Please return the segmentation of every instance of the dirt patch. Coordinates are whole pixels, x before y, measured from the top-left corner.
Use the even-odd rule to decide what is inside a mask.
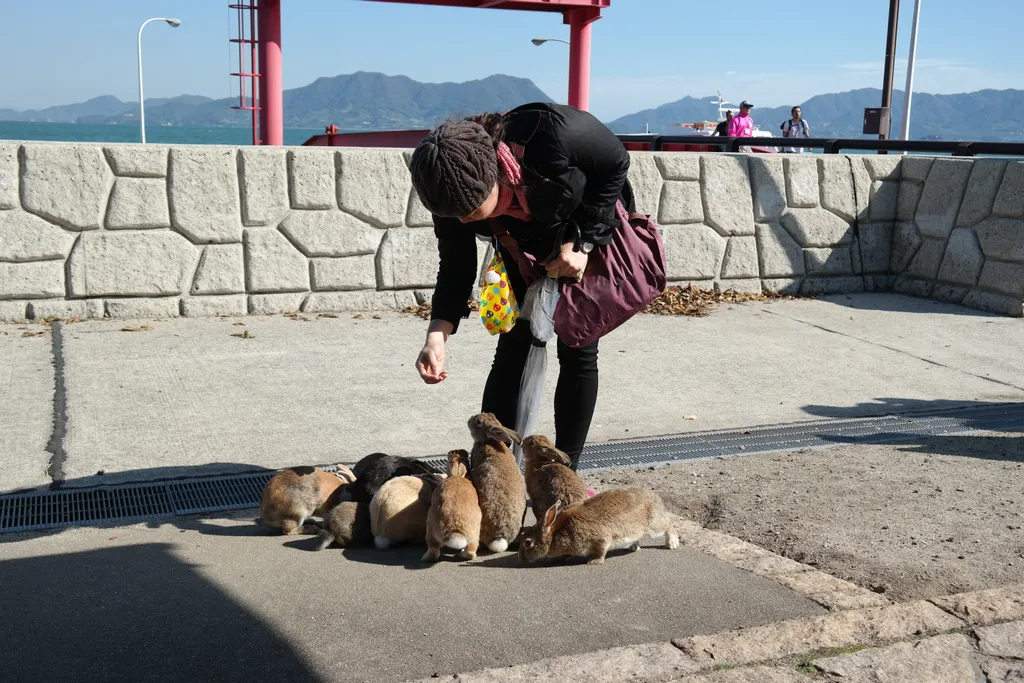
[[[599,490],[623,486],[643,486],[658,491],[671,509],[689,518],[876,591],[898,601],[938,596],[1024,582],[1024,433],[975,433],[883,446],[849,446],[771,455],[725,458],[635,470],[611,470],[584,474],[588,485]]]

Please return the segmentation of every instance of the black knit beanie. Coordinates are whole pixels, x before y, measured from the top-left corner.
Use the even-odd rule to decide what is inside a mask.
[[[442,124],[425,137],[414,150],[410,165],[412,182],[425,208],[435,215],[445,217],[460,217],[468,215],[480,207],[490,194],[497,180],[497,159],[492,138],[480,124],[470,121],[460,120]]]

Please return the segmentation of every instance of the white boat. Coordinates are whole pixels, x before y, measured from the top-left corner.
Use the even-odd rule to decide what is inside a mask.
[[[699,135],[712,136],[718,124],[726,120],[727,105],[732,105],[734,104],[723,99],[719,90],[717,99],[708,101],[717,105],[718,113],[717,121],[713,122],[707,120],[690,123],[678,123],[672,124],[673,126],[684,128],[691,130],[693,135]],[[759,126],[755,123],[752,137],[774,137],[770,131],[761,130]]]

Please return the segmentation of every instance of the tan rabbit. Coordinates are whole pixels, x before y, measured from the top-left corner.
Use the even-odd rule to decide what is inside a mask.
[[[320,532],[317,542],[317,550],[322,550],[334,543],[340,546],[346,547],[372,544],[374,539],[371,530],[369,504],[350,501],[343,501],[325,514],[323,522],[324,529]]]
[[[478,494],[482,515],[480,540],[491,552],[503,552],[518,537],[526,507],[526,490],[524,480],[514,456],[506,444],[522,442],[520,436],[513,430],[503,427],[492,413],[481,413],[470,418],[468,425],[474,442],[471,460],[471,475]]]
[[[314,533],[313,526],[303,527],[311,516],[322,516],[347,497],[349,485],[356,480],[350,468],[339,464],[337,473],[329,473],[319,468],[306,466],[287,469],[274,476],[265,487],[261,497],[260,522],[269,527],[280,528],[283,534]]]
[[[459,550],[458,558],[462,560],[474,560],[478,549],[482,516],[476,489],[468,478],[469,453],[464,450],[453,450],[448,453],[448,477],[435,489],[427,518],[426,539],[428,549],[422,560],[433,562],[439,560],[442,547]]]
[[[426,522],[434,488],[447,476],[442,474],[416,476],[402,476],[388,480],[374,495],[369,506],[371,530],[376,548],[385,549],[396,544],[410,541],[423,542],[426,532]]]
[[[519,557],[521,563],[528,564],[544,560],[583,558],[591,564],[603,564],[607,552],[618,549],[639,550],[640,542],[646,538],[657,537],[663,539],[664,547],[671,549],[679,547],[679,538],[673,527],[673,515],[666,510],[660,497],[651,491],[635,488],[606,491],[561,510],[556,506],[550,507],[537,525],[525,530],[520,540]]]
[[[564,508],[574,503],[586,501],[589,494],[581,478],[569,467],[570,459],[568,455],[556,448],[546,436],[532,435],[523,439],[522,446],[525,462],[525,475],[526,489],[530,499],[535,517],[540,520],[547,509],[553,505]]]

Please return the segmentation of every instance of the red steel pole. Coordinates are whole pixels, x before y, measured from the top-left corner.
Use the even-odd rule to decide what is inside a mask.
[[[258,7],[260,76],[260,133],[264,145],[283,145],[283,97],[280,0],[260,0]]]
[[[600,18],[600,8],[581,8],[565,12],[564,23],[568,23],[570,27],[568,104],[580,110],[587,110],[589,106],[590,74],[591,42],[591,24]]]

